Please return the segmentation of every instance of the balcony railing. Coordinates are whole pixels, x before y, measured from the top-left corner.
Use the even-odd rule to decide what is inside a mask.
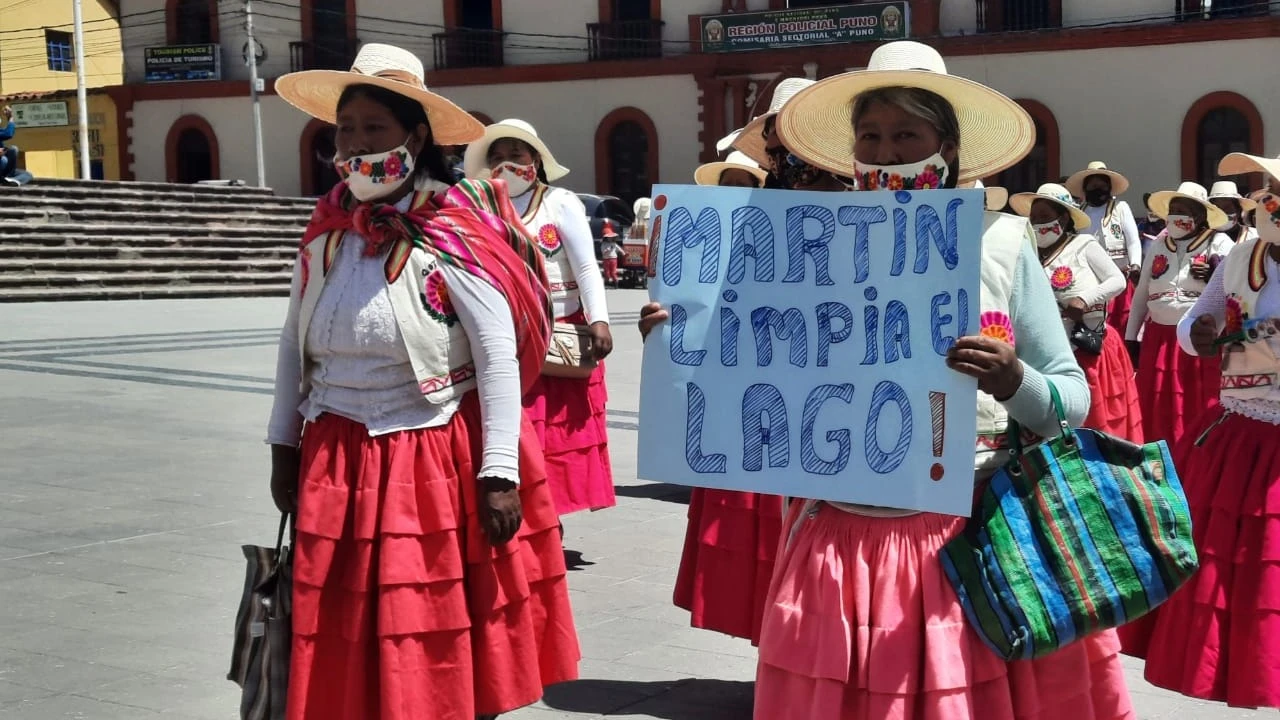
[[[291,72],[307,70],[348,70],[354,60],[356,50],[359,45],[357,40],[345,38],[330,38],[316,41],[297,41],[289,43]]]
[[[489,67],[501,67],[504,63],[503,49],[505,33],[494,30],[470,29],[461,29],[433,34],[435,70]]]
[[[589,61],[658,58],[663,56],[662,42],[663,20],[642,20],[587,24]]]
[[[1053,0],[976,0],[977,28],[979,32],[995,32],[1037,30],[1060,27],[1062,21],[1055,12]]]

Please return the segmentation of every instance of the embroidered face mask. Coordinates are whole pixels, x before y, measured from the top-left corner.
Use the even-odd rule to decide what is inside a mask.
[[[510,197],[518,197],[526,193],[537,182],[537,168],[535,164],[521,165],[509,161],[505,161],[491,169],[491,178],[505,180]]]
[[[1065,233],[1059,220],[1048,223],[1032,225],[1035,235],[1037,246],[1041,248],[1046,248],[1055,244]]]
[[[1268,193],[1257,199],[1258,205],[1255,215],[1256,228],[1261,241],[1272,244],[1280,244],[1280,195]]]
[[[949,173],[949,169],[943,155],[939,152],[918,163],[895,165],[876,165],[863,163],[854,158],[855,178],[860,190],[915,190],[940,189],[945,186]]]
[[[1186,215],[1171,214],[1167,216],[1167,229],[1170,237],[1176,240],[1183,239],[1192,233],[1196,227],[1196,222],[1193,216]]]
[[[362,155],[344,159],[334,157],[335,169],[341,178],[346,182],[354,197],[363,203],[385,197],[399,189],[412,177],[414,169],[414,158],[407,148],[408,138],[405,143],[387,152]]]

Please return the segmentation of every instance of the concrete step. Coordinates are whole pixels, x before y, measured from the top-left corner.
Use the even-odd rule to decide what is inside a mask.
[[[7,288],[30,287],[81,287],[98,286],[102,287],[125,286],[139,287],[177,285],[279,285],[287,289],[291,279],[291,273],[287,271],[265,272],[223,272],[219,271],[181,272],[164,271],[160,272],[103,272],[99,266],[94,271],[62,274],[20,274],[8,273],[0,274],[0,292],[7,292]]]
[[[114,261],[119,260],[210,259],[244,260],[255,259],[278,259],[293,262],[297,256],[296,243],[261,247],[224,245],[220,246],[188,246],[177,244],[170,246],[146,247],[119,247],[111,245],[82,246],[22,244],[18,245],[0,244],[0,262],[16,259],[53,259]]]
[[[79,275],[97,273],[109,268],[114,272],[183,273],[196,273],[209,272],[220,273],[253,272],[269,273],[292,272],[293,258],[240,259],[207,258],[203,259],[185,258],[178,259],[170,258],[149,259],[117,258],[104,260],[99,258],[80,259],[58,258],[0,258],[0,274],[18,274],[37,275],[75,273]]]
[[[174,192],[178,191],[204,195],[274,196],[274,191],[270,188],[260,188],[255,186],[245,185],[186,184],[141,181],[90,181],[71,179],[47,178],[36,178],[25,188],[75,188],[90,189],[98,193],[108,193],[122,191]]]
[[[95,210],[133,210],[159,213],[172,211],[191,212],[249,212],[271,215],[289,215],[307,219],[314,208],[314,202],[289,198],[262,198],[225,200],[211,203],[195,201],[189,198],[171,197],[166,195],[129,197],[121,196],[115,197],[83,193],[79,194],[23,194],[16,198],[0,198],[0,200],[12,200],[4,204],[10,207],[23,207],[33,209],[58,209],[69,212]]]
[[[36,225],[50,223],[67,223],[108,225],[161,227],[184,226],[241,226],[286,227],[297,228],[299,233],[305,226],[307,218],[293,213],[274,215],[251,212],[226,213],[185,211],[155,212],[140,209],[68,210],[31,208],[26,206],[0,206],[0,225],[7,224]]]
[[[146,286],[92,287],[35,287],[3,289],[0,293],[0,302],[37,302],[115,300],[246,297],[287,297],[289,289],[287,283],[280,286],[249,284]]]
[[[119,247],[147,245],[151,246],[181,244],[197,246],[213,240],[224,244],[229,241],[254,245],[273,244],[291,244],[296,249],[302,237],[303,228],[288,227],[181,225],[123,227],[119,225],[56,223],[37,224],[24,227],[15,227],[0,223],[0,244],[85,245],[98,245],[109,243]]]

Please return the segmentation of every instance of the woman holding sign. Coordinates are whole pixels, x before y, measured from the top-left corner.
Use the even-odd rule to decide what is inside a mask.
[[[1075,357],[1085,372],[1091,391],[1091,410],[1083,425],[1140,444],[1143,440],[1141,408],[1133,378],[1133,368],[1121,335],[1106,323],[1106,309],[1109,301],[1125,291],[1125,277],[1093,235],[1080,232],[1091,225],[1090,217],[1074,205],[1070,191],[1062,185],[1044,184],[1034,193],[1021,193],[1013,197],[1010,204],[1017,214],[1030,218],[1040,260],[1059,305],[1065,330],[1075,350]]]
[[[895,718],[918,720],[1113,720],[1133,717],[1113,631],[1096,635],[1037,661],[1004,662],[988,649],[966,623],[960,603],[944,575],[939,558],[941,547],[965,528],[966,518],[915,511],[811,501],[792,501],[784,522],[784,534],[763,620],[754,717],[764,720],[839,720]],[[868,70],[830,77],[797,94],[780,113],[777,125],[783,144],[810,164],[838,174],[853,174],[860,188],[948,188],[1010,168],[1030,151],[1035,135],[1032,119],[1014,102],[992,89],[948,74],[937,51],[917,42],[901,41],[880,46],[871,57]],[[1025,219],[986,212],[982,246],[982,316],[985,321],[978,335],[959,338],[947,355],[949,368],[978,379],[975,479],[985,479],[1007,460],[999,442],[1007,417],[1040,434],[1056,433],[1059,424],[1050,400],[1049,380],[1059,389],[1070,423],[1081,423],[1089,408],[1089,389],[1063,332],[1055,299],[1034,252]],[[664,310],[647,306],[641,332],[665,318]]]
[[[559,515],[616,505],[608,445],[606,418],[607,393],[603,360],[613,350],[603,280],[596,263],[594,242],[582,203],[572,191],[549,185],[570,172],[559,164],[531,125],[519,119],[509,119],[486,127],[483,137],[467,146],[463,164],[468,178],[503,179],[507,184],[513,203],[542,254],[548,274],[557,326],[572,326],[569,337],[576,343],[582,339],[595,369],[585,376],[567,376],[560,363],[551,362],[523,402],[544,448],[548,480]],[[553,354],[560,345],[553,342]]]

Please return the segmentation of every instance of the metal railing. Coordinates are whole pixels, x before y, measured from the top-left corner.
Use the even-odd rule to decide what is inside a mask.
[[[664,22],[660,20],[641,20],[587,24],[589,61],[632,59],[659,58],[663,56],[662,35]]]
[[[434,66],[436,70],[488,67],[501,67],[504,63],[504,45],[505,33],[495,30],[471,29],[460,29],[433,34],[434,56]]]
[[[976,0],[977,28],[979,32],[1023,31],[1055,28],[1060,26],[1060,20],[1053,17],[1051,0]]]
[[[346,38],[330,38],[317,41],[297,41],[289,43],[291,72],[316,69],[329,70],[348,70],[354,60],[356,49],[359,45],[358,41]]]

